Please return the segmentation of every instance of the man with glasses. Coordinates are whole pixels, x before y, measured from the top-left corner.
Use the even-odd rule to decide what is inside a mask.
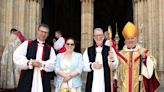
[[[48,72],[52,72],[54,69],[56,56],[53,48],[46,44],[45,41],[47,37],[49,32],[49,28],[48,25],[44,24],[42,24],[38,27],[37,34],[37,39],[33,41],[26,41],[23,43],[15,50],[13,58],[14,60],[15,65],[22,70],[20,76],[20,78],[16,92],[51,92],[50,77],[50,73]]]
[[[118,62],[116,54],[114,51],[115,50],[110,50],[108,46],[106,46],[103,44],[104,38],[103,30],[100,28],[96,28],[94,31],[94,38],[95,44],[92,46],[86,49],[83,55],[84,65],[84,71],[88,72],[87,79],[86,87],[85,92],[111,92],[111,81],[113,80],[110,80],[110,66],[109,68],[110,63],[108,62],[109,60],[113,62],[112,63],[113,69],[116,69],[118,65]]]

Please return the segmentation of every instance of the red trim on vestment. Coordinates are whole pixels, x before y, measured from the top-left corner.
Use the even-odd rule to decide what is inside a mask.
[[[130,54],[129,67],[129,92],[132,92],[132,67],[133,61],[132,63],[133,57],[133,52],[130,52],[131,56]]]
[[[128,61],[125,57],[118,52],[116,52],[116,53],[121,59],[127,63]]]
[[[43,48],[42,57],[42,61],[44,61],[44,57],[45,49],[46,46],[44,44]],[[41,72],[41,79],[43,76],[43,70]],[[45,66],[45,63],[43,67],[42,65],[43,69]]]
[[[140,55],[138,56],[134,59],[135,63],[139,58],[140,60]]]

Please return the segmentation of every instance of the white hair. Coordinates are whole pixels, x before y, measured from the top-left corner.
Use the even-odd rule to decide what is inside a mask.
[[[96,31],[102,31],[103,34],[103,30],[100,28],[95,28],[94,30],[94,34]]]

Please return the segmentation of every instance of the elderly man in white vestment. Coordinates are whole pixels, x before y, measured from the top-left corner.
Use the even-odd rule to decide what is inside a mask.
[[[85,92],[111,92],[111,82],[114,81],[110,79],[110,69],[109,64],[111,64],[108,59],[112,59],[110,60],[112,63],[113,69],[116,69],[118,65],[118,62],[116,54],[113,48],[110,50],[111,49],[107,46],[103,44],[104,38],[103,30],[100,28],[96,28],[94,31],[94,41],[95,41],[94,45],[86,49],[83,55],[84,63],[84,71],[88,72],[87,79],[86,87]]]

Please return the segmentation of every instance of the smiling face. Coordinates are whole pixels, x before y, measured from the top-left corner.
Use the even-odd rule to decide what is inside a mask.
[[[134,48],[135,47],[137,42],[137,38],[135,37],[127,37],[125,40],[125,44],[126,44],[128,48]]]
[[[101,28],[96,28],[94,31],[94,39],[96,43],[96,45],[100,46],[103,45],[104,36],[103,31]]]
[[[73,39],[70,38],[66,40],[66,42],[65,47],[67,52],[73,52],[75,47],[75,43]]]
[[[37,39],[41,41],[45,41],[48,36],[49,29],[43,26],[41,26],[38,28],[37,35]]]

